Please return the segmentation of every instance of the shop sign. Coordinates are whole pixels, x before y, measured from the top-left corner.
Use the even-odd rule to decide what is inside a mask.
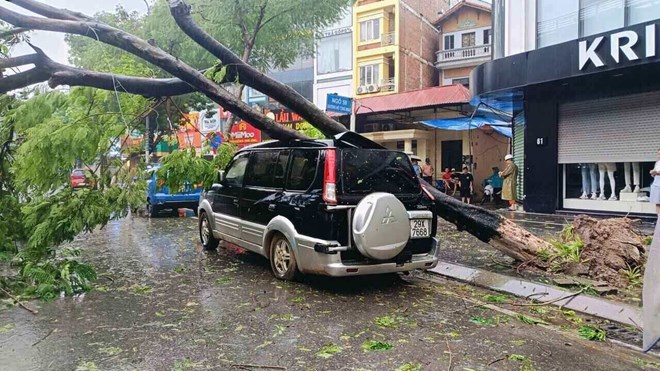
[[[199,117],[199,112],[191,112],[191,113],[183,115],[183,119],[180,125],[179,130],[177,134],[179,144],[181,149],[191,148],[201,148],[201,134],[198,129]]]
[[[590,42],[586,40],[579,41],[579,70],[583,70],[589,63],[596,67],[604,67],[609,63],[614,65],[628,61],[652,58],[656,56],[656,24],[650,24],[645,27],[644,32],[640,33],[631,29],[613,33],[609,35],[596,37]],[[602,45],[607,44],[606,40],[609,40],[609,48],[601,48]]]
[[[325,30],[322,34],[323,37],[329,37],[344,34],[350,33],[351,32],[351,28],[350,26],[348,27],[344,27],[326,31]]]
[[[207,111],[201,111],[200,114],[200,131],[203,133],[214,132],[220,130],[220,123],[221,123],[219,114],[214,114],[210,117],[207,117]]]
[[[229,142],[240,146],[250,144],[257,143],[261,141],[261,131],[255,128],[246,122],[242,121],[238,124],[233,126],[230,131],[229,136]]]

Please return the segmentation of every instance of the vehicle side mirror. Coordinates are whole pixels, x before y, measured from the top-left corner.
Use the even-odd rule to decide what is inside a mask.
[[[223,170],[219,170],[218,173],[218,183],[222,183],[225,179],[225,171]]]

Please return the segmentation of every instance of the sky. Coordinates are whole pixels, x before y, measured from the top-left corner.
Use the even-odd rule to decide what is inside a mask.
[[[54,7],[63,8],[77,11],[91,16],[101,11],[113,11],[117,5],[121,4],[125,8],[130,11],[137,11],[143,14],[148,10],[144,0],[40,0]],[[37,31],[30,34],[31,42],[36,46],[42,48],[47,55],[52,59],[58,62],[68,64],[68,48],[64,40],[64,34],[58,33]],[[31,53],[32,49],[27,45],[21,45],[15,47],[12,51],[12,55],[17,56]],[[2,5],[12,10],[23,13],[29,13],[21,8],[4,1]]]

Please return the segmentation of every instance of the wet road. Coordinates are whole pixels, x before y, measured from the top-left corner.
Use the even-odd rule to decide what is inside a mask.
[[[505,313],[475,305],[473,300],[492,293],[441,279],[433,282],[418,277],[402,278],[396,275],[344,279],[308,278],[299,283],[285,283],[272,278],[266,259],[234,248],[221,248],[217,252],[205,253],[198,242],[195,219],[148,219],[135,217],[111,223],[102,231],[81,237],[73,243],[83,247],[86,259],[94,264],[100,274],[95,290],[81,297],[59,299],[49,303],[31,302],[40,312],[35,316],[18,307],[0,310],[0,370],[185,370],[207,369],[226,370],[488,370],[627,370],[653,366],[653,360],[623,348],[579,339],[570,331],[529,324]]]

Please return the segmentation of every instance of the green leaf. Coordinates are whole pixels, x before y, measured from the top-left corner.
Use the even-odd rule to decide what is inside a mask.
[[[578,328],[578,332],[579,336],[583,338],[591,341],[595,341],[602,342],[606,340],[606,332],[600,328],[589,325],[583,325]]]
[[[316,354],[316,356],[320,357],[325,359],[330,358],[336,354],[341,352],[343,348],[342,347],[332,343],[331,343],[322,347]]]
[[[362,343],[362,348],[366,351],[387,351],[393,348],[395,346],[391,344],[391,343],[379,341],[372,340],[368,340]]]

